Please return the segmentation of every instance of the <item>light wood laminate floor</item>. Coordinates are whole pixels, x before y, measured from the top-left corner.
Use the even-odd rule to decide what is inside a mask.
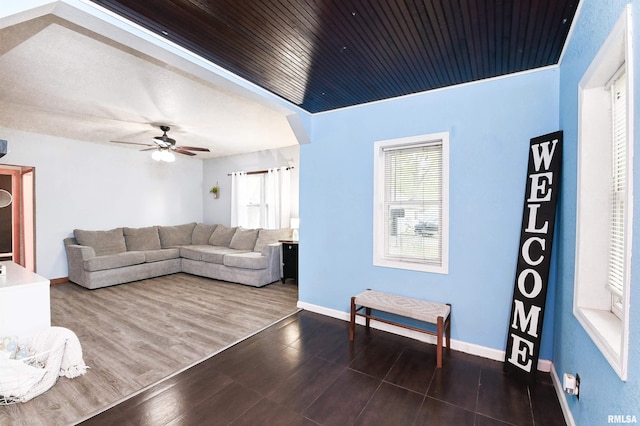
[[[164,378],[184,369],[296,311],[297,287],[289,282],[285,284],[278,282],[262,288],[257,288],[217,281],[185,274],[176,274],[95,290],[88,290],[69,282],[51,287],[51,305],[52,325],[69,328],[77,334],[82,345],[85,361],[90,367],[86,375],[74,379],[60,378],[53,388],[27,403],[0,406],[0,425],[64,425],[73,424],[116,403]]]

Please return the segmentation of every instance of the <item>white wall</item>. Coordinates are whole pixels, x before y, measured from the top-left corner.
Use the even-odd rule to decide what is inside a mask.
[[[229,226],[230,222],[231,200],[231,178],[228,174],[237,171],[243,171],[248,172],[289,165],[293,165],[291,177],[291,200],[292,206],[291,217],[299,217],[298,201],[299,197],[299,173],[300,169],[299,158],[299,146],[294,146],[273,150],[267,150],[254,153],[204,160],[204,182],[206,194],[212,186],[218,183],[220,190],[220,197],[216,200],[211,193],[206,195],[204,201],[204,214],[203,223],[222,224]]]
[[[0,160],[1,164],[35,166],[36,206],[36,271],[49,279],[68,276],[66,258],[62,239],[71,236],[74,228],[93,229],[107,229],[124,226],[174,225],[194,221],[202,221],[203,185],[203,161],[178,155],[175,163],[158,163],[150,159],[150,153],[124,147],[84,142],[13,130],[0,127],[0,138],[9,141],[9,153]]]

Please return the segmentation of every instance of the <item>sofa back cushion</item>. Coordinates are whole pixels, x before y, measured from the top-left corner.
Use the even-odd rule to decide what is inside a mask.
[[[217,225],[210,238],[209,243],[211,245],[217,246],[230,247],[229,246],[237,228],[233,227],[230,228],[223,225]]]
[[[126,246],[128,251],[141,251],[158,250],[161,248],[158,229],[155,225],[150,227],[135,228],[123,227]]]
[[[292,231],[290,228],[282,228],[280,229],[260,229],[258,235],[257,241],[253,250],[256,252],[261,252],[264,247],[270,244],[276,243],[280,240],[286,240],[291,239]]]
[[[160,240],[162,248],[167,248],[192,244],[192,236],[196,223],[195,222],[186,224],[173,226],[158,226]]]
[[[209,240],[217,225],[211,225],[199,223],[193,228],[192,239],[192,243],[190,244],[197,245],[205,245],[209,244]]]
[[[97,256],[108,255],[126,252],[127,249],[122,227],[104,231],[94,231],[75,229],[74,235],[79,245],[89,246],[93,248]]]
[[[258,236],[258,229],[247,229],[238,227],[232,238],[232,239],[229,245],[230,248],[240,250],[253,250]]]

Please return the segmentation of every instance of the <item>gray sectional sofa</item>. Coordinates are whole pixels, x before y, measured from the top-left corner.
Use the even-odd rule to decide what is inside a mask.
[[[138,228],[123,227],[104,231],[74,230],[74,236],[64,240],[68,264],[69,280],[86,288],[93,289],[181,272],[258,287],[277,281],[281,278],[280,239],[291,239],[291,229],[249,229],[194,223],[173,226],[154,226]]]

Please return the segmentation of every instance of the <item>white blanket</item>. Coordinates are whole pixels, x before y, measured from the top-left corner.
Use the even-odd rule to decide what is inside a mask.
[[[83,360],[82,348],[78,339],[74,332],[66,328],[60,327],[51,327],[35,333],[30,342],[30,348],[35,353],[41,353],[58,347],[64,344],[64,349],[59,369],[59,376],[64,376],[68,378],[74,378],[86,373],[87,367]],[[46,368],[49,369],[49,364]]]
[[[3,373],[7,375],[6,394],[0,393],[4,398],[11,397],[8,402],[25,402],[45,392],[55,384],[59,376],[74,378],[86,373],[87,367],[83,360],[81,344],[73,331],[62,327],[50,327],[37,332],[32,338],[29,345],[32,353],[37,354],[33,357],[38,364],[43,364],[45,368],[37,368],[26,365],[22,360],[3,365]]]
[[[16,398],[20,398],[28,393],[30,389],[39,383],[42,379],[46,371],[45,369],[33,367],[26,364],[21,360],[9,359],[0,356],[0,399],[9,402]]]

